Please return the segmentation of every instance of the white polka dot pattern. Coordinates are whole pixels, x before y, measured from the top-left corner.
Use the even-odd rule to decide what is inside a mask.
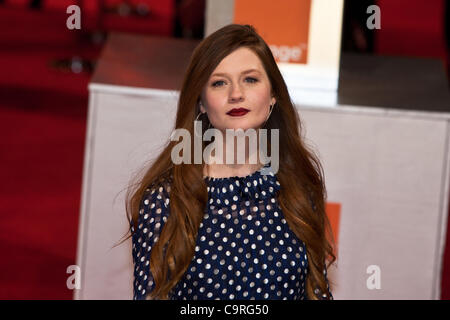
[[[278,299],[289,300],[306,299],[305,284],[308,268],[308,260],[304,243],[298,239],[290,229],[277,202],[276,193],[281,188],[275,174],[262,175],[261,169],[244,177],[215,178],[205,177],[209,197],[199,229],[193,258],[184,276],[172,290],[170,298],[174,300],[196,300],[213,299],[224,300],[241,299],[245,300]],[[134,299],[144,299],[155,285],[149,269],[149,261],[151,249],[157,239],[170,211],[170,203],[169,199],[170,185],[166,185],[148,190],[143,198],[136,232],[132,229],[134,272]]]

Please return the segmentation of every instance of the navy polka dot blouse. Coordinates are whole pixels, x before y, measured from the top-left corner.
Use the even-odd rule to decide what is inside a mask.
[[[307,299],[305,286],[308,268],[308,260],[305,244],[296,237],[289,227],[277,202],[276,194],[280,186],[275,174],[271,172],[265,175],[259,170],[242,178],[238,176],[223,178],[204,177],[209,197],[197,236],[194,256],[184,276],[171,291],[170,300],[202,300],[209,299],[230,300],[235,299],[250,300],[273,299],[294,300]],[[131,223],[132,239],[132,252],[134,264],[134,300],[145,299],[147,294],[154,288],[154,280],[150,272],[149,261],[152,247],[158,241],[158,237],[170,213],[170,203],[169,199],[170,185],[162,185],[156,188],[148,188],[141,203],[136,231]],[[316,288],[316,294],[325,299],[328,295],[322,294]],[[333,298],[328,286],[329,300]],[[323,273],[327,277],[326,268]]]

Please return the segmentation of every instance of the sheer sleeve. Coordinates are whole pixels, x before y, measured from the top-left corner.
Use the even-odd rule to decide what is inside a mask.
[[[166,185],[161,185],[157,187],[149,187],[142,198],[139,209],[139,214],[137,224],[137,229],[135,230],[133,225],[131,226],[132,236],[132,254],[134,266],[133,300],[141,300],[145,299],[147,294],[153,290],[154,286],[154,280],[150,271],[150,259],[151,249],[157,241],[164,224],[167,220],[169,213],[169,196],[170,186]]]

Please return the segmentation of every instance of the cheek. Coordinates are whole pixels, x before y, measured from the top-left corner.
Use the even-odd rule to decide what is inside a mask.
[[[216,113],[221,112],[226,104],[227,99],[226,95],[217,93],[211,93],[206,95],[206,102],[208,107],[208,111],[211,113]]]
[[[269,107],[270,103],[270,98],[271,98],[269,89],[267,88],[261,88],[261,90],[257,90],[253,92],[252,98],[254,106],[254,107],[258,108],[258,111],[263,112]]]

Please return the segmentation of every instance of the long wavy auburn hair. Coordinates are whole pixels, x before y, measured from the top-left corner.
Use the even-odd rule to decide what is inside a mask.
[[[200,111],[198,104],[200,100],[202,90],[216,67],[225,57],[238,48],[245,47],[250,49],[259,57],[271,83],[272,92],[276,98],[276,103],[270,116],[263,128],[279,130],[279,168],[277,175],[281,188],[277,197],[285,219],[296,236],[305,243],[308,257],[308,272],[306,280],[306,292],[308,299],[319,299],[315,289],[320,289],[322,294],[327,292],[327,284],[323,271],[327,260],[331,264],[335,261],[333,236],[325,210],[326,191],[321,163],[315,155],[305,144],[301,135],[302,127],[298,113],[291,100],[286,85],[270,50],[265,42],[251,25],[230,24],[216,31],[204,39],[195,49],[190,59],[181,88],[178,102],[175,129],[185,128],[194,138],[194,121]],[[203,164],[174,164],[171,159],[172,148],[179,142],[168,139],[164,149],[148,168],[144,170],[128,188],[126,196],[126,212],[130,223],[129,238],[132,232],[131,223],[136,231],[140,205],[146,189],[164,186],[170,191],[170,213],[158,239],[152,249],[150,260],[150,268],[155,284],[154,289],[147,295],[147,299],[170,299],[169,294],[185,273],[194,255],[197,234],[208,200],[207,187],[203,177]],[[205,114],[202,124],[202,135],[208,127],[209,122]],[[207,146],[203,141],[202,151]],[[270,150],[270,133],[268,144]],[[195,154],[192,146],[191,154]]]

